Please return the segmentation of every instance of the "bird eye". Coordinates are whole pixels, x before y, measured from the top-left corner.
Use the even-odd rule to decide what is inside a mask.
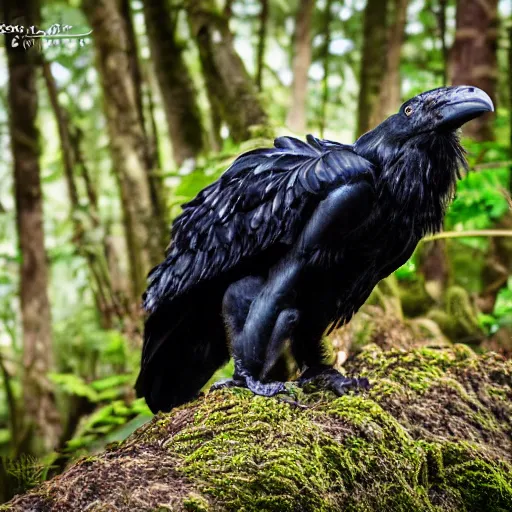
[[[412,106],[408,105],[405,109],[404,111],[406,116],[411,116],[413,114],[414,110]]]

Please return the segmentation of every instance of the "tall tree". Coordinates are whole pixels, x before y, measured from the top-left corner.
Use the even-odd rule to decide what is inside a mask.
[[[269,0],[260,0],[259,30],[258,35],[258,41],[256,65],[256,85],[259,91],[262,91],[263,87],[263,76],[265,52],[266,47],[268,26],[269,12]]]
[[[301,133],[306,130],[306,120],[308,77],[309,68],[311,64],[312,55],[311,48],[311,31],[312,17],[316,0],[300,0],[299,6],[297,11],[295,25],[293,70],[292,97],[292,103],[287,118],[287,124],[294,132]]]
[[[386,64],[388,27],[387,23],[388,15],[388,0],[368,0],[364,13],[363,46],[360,73],[360,88],[358,106],[358,115],[357,134],[360,135],[370,130],[374,125],[379,111],[378,107],[383,77],[386,71]]]
[[[200,111],[196,100],[197,96],[190,74],[183,57],[183,44],[177,40],[177,8],[171,13],[165,0],[144,0],[144,12],[152,59],[163,101],[175,162],[180,166],[186,159],[196,157],[204,148],[204,136]]]
[[[187,0],[185,3],[192,34],[198,46],[203,73],[208,94],[213,110],[220,113],[230,130],[231,137],[237,142],[251,138],[251,127],[265,125],[267,121],[267,116],[258,98],[254,85],[249,76],[240,57],[235,51],[232,34],[229,28],[228,20],[223,12],[218,10],[214,0]]]
[[[452,64],[451,80],[454,85],[468,84],[476,86],[486,91],[492,99],[496,100],[497,79],[498,75],[497,60],[498,18],[497,12],[498,0],[458,0],[457,4],[455,41],[451,52]],[[470,123],[465,129],[464,133],[479,141],[494,140],[494,131],[493,126],[494,114],[487,114]]]
[[[24,415],[31,434],[26,449],[34,453],[47,452],[57,445],[61,431],[59,414],[56,407],[54,394],[47,378],[53,362],[51,316],[48,294],[48,268],[43,227],[43,213],[39,158],[39,135],[36,125],[38,106],[38,96],[36,86],[36,76],[40,61],[37,48],[23,49],[21,42],[7,37],[6,42],[9,75],[8,90],[8,99],[10,111],[9,121],[14,167],[14,181],[18,240],[21,257],[20,274],[20,293],[23,334],[23,405]],[[16,25],[37,26],[40,19],[38,0],[17,0],[16,4],[7,0],[4,5],[4,18],[6,23]]]
[[[133,24],[130,0],[121,0],[120,7],[120,11],[126,25],[127,51],[129,62],[129,69],[134,85],[136,97],[137,109],[143,126],[144,128],[144,120],[143,97],[142,91],[143,85],[143,81],[142,74],[139,62],[139,56],[137,39],[134,26]]]
[[[85,0],[82,5],[92,29],[104,99],[104,109],[106,117],[113,163],[120,189],[134,300],[138,300],[146,285],[146,275],[150,268],[161,259],[165,240],[167,236],[165,222],[155,198],[152,196],[150,184],[147,178],[149,173],[147,156],[149,149],[138,110],[136,90],[130,70],[128,51],[129,45],[125,23],[121,14],[117,0]]]
[[[111,251],[101,225],[96,199],[96,193],[89,178],[89,173],[81,154],[77,132],[76,128],[72,126],[71,117],[63,105],[59,101],[59,91],[49,63],[46,60],[43,64],[43,73],[47,88],[50,101],[56,120],[59,134],[65,179],[68,191],[70,206],[70,217],[73,223],[74,234],[73,239],[77,246],[77,251],[87,262],[91,280],[91,284],[104,329],[111,329],[115,327],[114,319],[118,319],[118,325],[127,315],[125,300],[127,295],[126,291],[119,286],[119,282],[114,282],[109,268],[107,255]],[[86,186],[87,202],[80,198],[79,189],[76,178],[79,171],[82,175]],[[101,240],[97,240],[97,234],[92,239],[88,236],[91,231],[95,233],[102,232]]]
[[[437,9],[434,9],[434,15],[436,16],[440,41],[441,43],[441,49],[443,61],[443,86],[447,86],[448,82],[449,52],[449,48],[447,38],[447,16],[448,0],[438,0],[438,5]]]
[[[126,29],[127,53],[129,64],[129,69],[135,92],[135,97],[139,119],[145,139],[144,144],[145,152],[144,156],[146,160],[145,167],[152,200],[152,205],[156,219],[166,219],[166,209],[165,188],[160,177],[157,175],[159,159],[155,151],[158,144],[156,132],[146,128],[146,117],[144,109],[144,89],[150,87],[145,82],[140,63],[137,38],[132,17],[131,0],[120,0],[120,12]]]
[[[404,39],[407,14],[408,0],[392,0],[391,6],[393,11],[390,14],[392,17],[388,30],[386,64],[386,70],[382,80],[380,95],[376,111],[376,118],[372,120],[372,124],[377,124],[396,111],[401,101],[401,88],[400,67],[402,47]]]
[[[326,126],[327,108],[329,97],[329,80],[331,32],[330,25],[331,27],[332,12],[331,14],[332,6],[332,0],[327,0],[324,14],[323,27],[323,46],[321,54],[321,58],[323,65],[323,75],[322,94],[320,118],[320,136],[324,138],[324,134]]]

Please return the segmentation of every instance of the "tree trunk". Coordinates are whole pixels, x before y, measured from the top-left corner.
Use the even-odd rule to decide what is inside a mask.
[[[138,301],[146,286],[146,276],[151,267],[161,260],[167,236],[164,220],[147,178],[149,173],[147,155],[149,151],[145,134],[138,112],[136,91],[130,71],[129,48],[125,23],[121,15],[117,0],[85,0],[82,6],[93,31],[94,41],[104,97],[104,108],[106,116],[113,162],[120,189],[134,300]]]
[[[307,119],[306,115],[307,105],[308,73],[312,58],[311,45],[311,31],[312,17],[315,4],[315,0],[301,0],[298,9],[296,16],[296,24],[294,41],[295,51],[293,62],[292,102],[287,119],[287,125],[294,131],[298,133],[303,133],[306,129]]]
[[[320,125],[319,129],[321,138],[324,134],[327,122],[327,109],[329,97],[329,82],[328,84],[329,74],[330,54],[329,49],[331,41],[331,33],[330,29],[332,4],[332,0],[327,0],[324,15],[324,22],[323,30],[324,40],[321,58],[323,66],[322,96],[320,114]]]
[[[210,101],[214,103],[214,110],[220,112],[230,131],[231,136],[236,143],[251,138],[251,127],[264,126],[267,122],[267,117],[260,103],[256,91],[240,57],[234,49],[233,37],[230,31],[227,18],[222,13],[218,11],[213,0],[186,0],[186,7],[192,34],[197,43],[204,77]]]
[[[386,71],[381,88],[379,101],[376,118],[372,120],[371,125],[380,123],[390,115],[396,112],[401,103],[401,83],[400,72],[401,52],[405,34],[405,29],[407,14],[408,0],[393,0],[393,17],[392,21],[389,25],[388,33],[387,54]]]
[[[56,118],[59,134],[64,171],[70,202],[70,217],[73,221],[74,239],[78,253],[87,261],[93,291],[98,309],[102,320],[102,326],[107,329],[118,328],[129,313],[124,304],[127,294],[127,289],[120,290],[114,287],[108,265],[106,239],[104,231],[100,223],[96,194],[92,189],[88,171],[81,159],[77,138],[73,134],[68,113],[59,102],[59,93],[49,62],[44,62],[42,67],[51,105]],[[84,203],[80,199],[76,182],[77,170],[81,165],[89,201],[86,211],[82,208]],[[96,236],[91,238],[87,235],[92,232],[103,233],[99,244]]]
[[[269,0],[260,0],[259,30],[258,37],[257,59],[256,66],[256,85],[260,93],[263,89],[263,76],[265,52],[268,26],[269,10]]]
[[[47,378],[47,373],[51,370],[53,361],[51,315],[48,293],[48,264],[44,241],[42,192],[40,179],[38,131],[36,125],[38,102],[36,86],[36,70],[40,63],[40,57],[36,48],[24,49],[21,44],[12,48],[12,39],[7,38],[6,42],[9,74],[8,93],[10,112],[10,132],[14,166],[14,182],[18,240],[21,257],[20,276],[20,295],[23,335],[23,403],[24,415],[31,433],[29,451],[36,453],[47,452],[53,449],[58,442],[61,428],[59,414],[56,407],[54,394]],[[6,23],[16,25],[21,23],[25,26],[37,25],[40,18],[38,0],[18,0],[15,5],[6,1],[4,17]]]
[[[386,72],[386,64],[388,28],[387,24],[388,12],[388,0],[368,0],[364,15],[363,47],[360,74],[360,87],[358,107],[358,115],[357,136],[361,135],[374,127],[377,123],[379,98],[382,86],[382,78]]]
[[[443,86],[447,86],[448,82],[449,51],[447,39],[447,14],[448,0],[439,0],[439,6],[437,14],[439,33],[441,43],[441,47],[443,60]]]
[[[158,414],[125,440],[98,453],[73,463],[64,473],[4,505],[5,512],[107,510],[121,512],[161,510],[186,511],[360,511],[371,512],[396,511],[483,511],[494,512],[510,510],[512,501],[511,470],[512,457],[511,420],[511,363],[495,354],[477,355],[464,345],[448,348],[384,351],[372,343],[344,364],[350,375],[364,374],[374,386],[364,395],[350,393],[338,399],[333,393],[306,394],[295,387],[293,398],[255,396],[249,391],[228,389],[212,392],[168,414]]]
[[[485,90],[495,102],[498,76],[497,61],[498,17],[497,12],[498,0],[458,0],[457,5],[455,41],[452,50],[452,85],[473,85]],[[495,113],[489,113],[468,124],[464,130],[465,134],[479,141],[494,140],[493,122]]]
[[[139,114],[141,124],[145,130],[144,116],[143,99],[142,89],[143,91],[143,82],[142,75],[139,63],[139,56],[137,40],[132,19],[132,12],[130,2],[130,0],[121,0],[120,9],[121,15],[125,21],[127,40],[127,52],[129,63],[129,69],[134,85],[136,97],[137,110]]]
[[[204,148],[204,136],[200,111],[196,100],[197,96],[193,82],[183,57],[183,45],[177,41],[176,24],[176,19],[172,19],[165,0],[144,0],[144,11],[148,36],[154,68],[162,96],[175,162],[180,166],[187,158],[195,158]]]
[[[508,82],[509,104],[509,111],[512,111],[512,24],[508,29],[508,40],[509,44],[508,53]],[[509,117],[509,144],[510,156],[512,160],[512,114]],[[510,173],[509,178],[509,191],[512,195],[512,165],[509,170]]]
[[[144,99],[143,91],[145,87],[144,78],[141,68],[139,57],[137,38],[133,24],[130,0],[121,0],[120,11],[126,27],[127,43],[127,52],[129,63],[130,74],[134,85],[137,109],[145,140],[144,144],[145,150],[147,177],[155,219],[160,219],[161,225],[160,227],[163,232],[167,232],[166,223],[167,214],[166,201],[166,191],[161,178],[156,174],[160,169],[158,163],[158,159],[155,158],[154,150],[158,143],[157,141],[151,138],[151,132],[147,129],[146,122],[146,116],[144,110]],[[157,137],[156,131],[153,136]]]
[[[154,90],[156,87],[153,72],[149,67],[150,63],[146,63],[144,70],[144,74],[146,86],[147,118],[148,120],[147,125],[148,139],[150,143],[151,161],[153,162],[153,166],[158,169],[162,169],[162,166],[160,154],[160,148],[157,125],[155,117],[155,111]]]

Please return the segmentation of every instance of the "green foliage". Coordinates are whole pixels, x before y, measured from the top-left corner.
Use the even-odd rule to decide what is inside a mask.
[[[507,286],[501,289],[498,294],[497,297],[492,315],[487,315],[483,320],[489,328],[490,332],[495,332],[501,327],[512,327],[512,278],[508,279]]]
[[[152,415],[143,399],[129,401],[115,400],[98,408],[90,415],[83,420],[73,438],[66,443],[66,452],[74,457],[84,453],[97,451],[103,448],[110,443],[124,440],[129,435],[137,428],[149,419]]]
[[[55,371],[48,376],[55,389],[64,423],[73,416],[77,402],[87,405],[75,432],[65,447],[70,456],[100,449],[108,443],[123,439],[151,414],[141,400],[133,400],[133,387],[140,359],[140,326],[133,326],[131,317],[108,329],[99,310],[85,254],[95,254],[106,233],[119,257],[109,264],[110,274],[126,286],[128,262],[117,178],[111,155],[103,105],[101,78],[95,66],[95,55],[92,38],[84,48],[66,44],[51,47],[44,55],[51,64],[60,91],[59,98],[71,121],[72,135],[78,139],[85,167],[77,166],[74,175],[80,203],[71,214],[57,126],[44,83],[39,79],[39,126],[41,130],[41,174],[43,186],[45,242],[48,255],[54,338]],[[176,171],[169,135],[153,69],[140,2],[132,2],[139,57],[144,77],[143,99],[148,135],[156,135],[160,163],[153,170],[172,191],[167,198],[171,219],[180,214],[180,206],[220,176],[241,152],[272,144],[271,133],[290,134],[283,125],[290,105],[290,72],[293,53],[294,21],[300,1],[271,0],[262,99],[270,118],[268,126],[256,127],[251,140],[237,145],[226,135],[220,151],[200,155],[192,172]],[[392,290],[394,298],[400,297],[405,317],[425,316],[428,309],[451,340],[469,340],[512,326],[512,279],[498,292],[494,309],[489,315],[478,314],[471,301],[485,288],[483,274],[489,269],[490,239],[473,237],[446,241],[450,274],[443,304],[436,304],[426,291],[417,253],[396,272],[400,290]],[[312,22],[312,59],[308,88],[308,130],[318,135],[319,127],[325,125],[325,137],[353,143],[359,82],[364,0],[344,2],[332,2],[329,26],[331,43],[325,55],[326,1],[315,3]],[[463,231],[494,228],[510,210],[510,153],[509,140],[510,118],[509,77],[505,40],[499,40],[499,99],[495,142],[479,143],[464,141],[471,170],[458,184],[457,196],[446,217],[445,230]],[[22,261],[17,244],[16,219],[8,130],[6,72],[0,75],[0,153],[5,156],[0,163],[0,353],[17,405],[22,409],[22,348],[18,293],[18,268]],[[400,73],[404,98],[442,84],[446,66],[439,38],[438,1],[410,0]],[[254,71],[254,50],[259,22],[259,1],[234,1],[231,23],[237,47],[250,74]],[[179,18],[176,29],[195,82],[205,123],[211,118],[198,53],[188,29],[182,3],[178,2]],[[77,31],[89,31],[79,0],[47,0],[42,2],[43,27],[56,23],[68,23]],[[11,419],[5,383],[0,375],[0,453],[8,453],[12,445]],[[25,490],[40,480],[39,462],[23,458],[11,473]],[[447,38],[449,45],[454,37],[455,1],[448,1]],[[98,227],[90,222],[91,206],[87,178],[97,195]],[[154,96],[156,134],[150,133],[148,89]],[[184,505],[191,510],[202,510],[204,502],[192,493]],[[233,374],[232,361],[214,375],[210,383]],[[78,218],[85,227],[85,236],[78,240],[73,225]],[[0,69],[6,71],[5,52],[0,48]],[[473,474],[480,478],[485,466],[476,464]],[[383,302],[378,290],[371,299]],[[369,338],[368,324],[360,339]],[[329,76],[323,76],[327,56]]]
[[[90,402],[98,402],[116,399],[124,394],[126,385],[133,382],[133,374],[119,375],[114,375],[88,383],[85,382],[83,378],[73,374],[64,374],[50,373],[49,376],[52,382],[56,384],[58,388],[68,394],[74,395],[87,398]]]
[[[129,367],[133,360],[126,338],[117,330],[105,330],[100,326],[98,313],[94,308],[78,308],[55,325],[55,340],[57,360],[57,365],[61,373],[70,373],[83,378],[93,375],[109,375],[112,370],[119,372]]]

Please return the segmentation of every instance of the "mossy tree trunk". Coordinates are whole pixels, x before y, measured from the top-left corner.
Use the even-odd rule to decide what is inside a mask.
[[[51,451],[57,444],[61,433],[60,420],[53,391],[47,377],[53,362],[51,315],[48,293],[48,264],[43,226],[43,204],[39,159],[40,151],[38,130],[36,126],[38,107],[38,97],[36,87],[36,76],[41,64],[40,54],[35,46],[25,51],[21,41],[7,36],[6,42],[9,76],[8,83],[9,123],[14,170],[14,185],[18,242],[21,259],[20,270],[20,294],[23,337],[23,405],[22,412],[26,427],[25,440],[22,450],[37,454]],[[29,26],[37,26],[40,19],[39,4],[37,0],[5,1],[3,15],[7,24]]]
[[[218,10],[213,0],[187,0],[185,3],[192,35],[197,44],[204,77],[209,98],[213,105],[213,111],[221,114],[223,121],[227,124],[231,136],[236,143],[251,138],[251,127],[264,126],[267,122],[267,116],[260,102],[254,85],[245,68],[242,60],[235,50],[233,40],[233,36],[230,31],[228,21],[224,13]]]
[[[311,63],[312,56],[311,43],[311,30],[312,18],[315,5],[315,0],[300,0],[296,16],[295,27],[293,69],[292,96],[292,102],[287,119],[287,125],[294,131],[298,133],[303,133],[306,129],[307,92],[308,88],[308,74]]]
[[[124,219],[134,300],[138,302],[140,297],[146,286],[146,276],[151,267],[161,259],[167,236],[166,223],[157,200],[153,195],[148,177],[150,172],[148,158],[149,149],[138,110],[136,88],[130,71],[129,46],[125,21],[121,15],[118,0],[87,0],[82,3],[84,11],[92,28],[99,72],[104,96],[104,107],[109,135],[113,166],[119,183]]]
[[[363,45],[360,74],[360,86],[358,106],[357,136],[362,135],[378,124],[379,108],[379,100],[383,83],[382,77],[386,74],[386,63],[388,32],[388,0],[368,0],[364,13]]]
[[[498,0],[458,0],[457,5],[455,41],[451,52],[452,64],[452,85],[462,85],[467,84],[476,86],[487,92],[492,99],[496,100],[497,80],[498,75],[497,58],[498,32]],[[479,141],[494,140],[493,122],[495,113],[489,113],[468,124],[464,129],[465,134]]]
[[[459,345],[446,349],[390,350],[386,352],[371,344],[347,364],[347,370],[368,377],[373,386],[366,396],[350,394],[339,398],[319,391],[308,394],[293,386],[290,390],[292,396],[260,397],[241,389],[216,391],[168,414],[160,414],[123,442],[96,456],[87,457],[73,465],[62,475],[7,504],[6,511],[42,510],[177,511],[233,511],[372,512],[392,511],[397,512],[505,512],[512,502],[512,363],[492,354],[477,356],[466,347]]]
[[[204,148],[204,135],[200,111],[196,100],[197,96],[192,79],[183,56],[184,45],[177,40],[177,8],[171,15],[167,3],[163,0],[144,0],[144,11],[149,42],[154,69],[161,93],[175,162],[180,166],[187,158],[195,158]]]

